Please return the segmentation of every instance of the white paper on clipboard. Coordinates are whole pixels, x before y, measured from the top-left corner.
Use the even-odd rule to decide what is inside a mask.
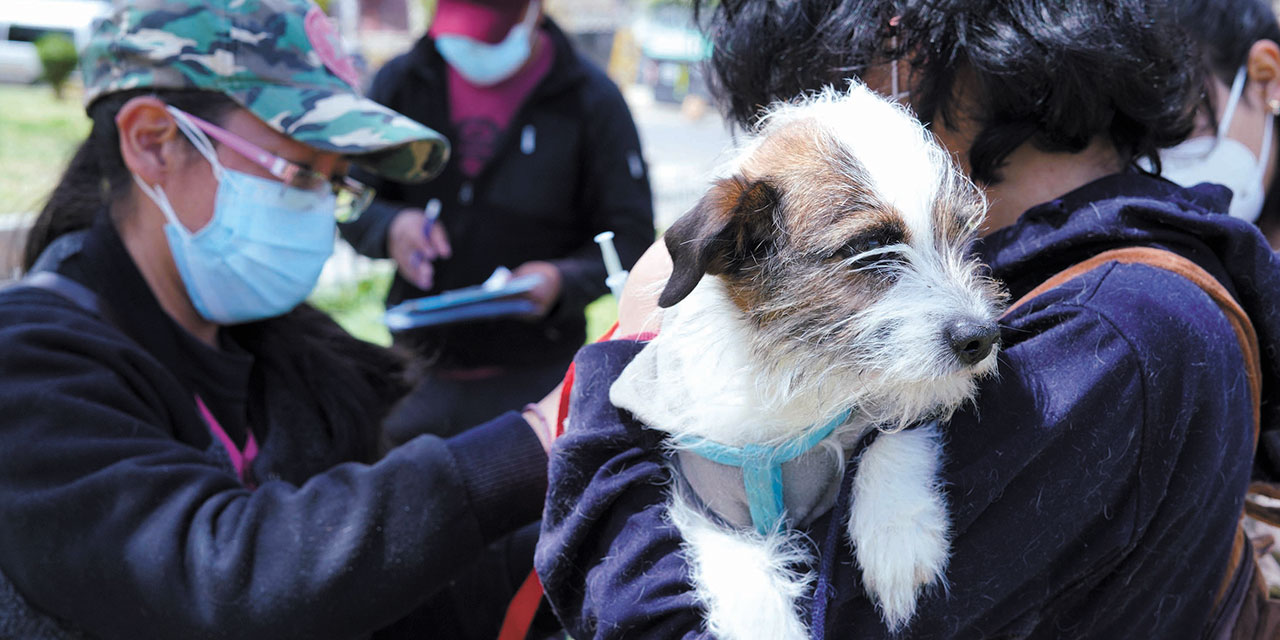
[[[512,278],[510,271],[504,267],[499,267],[484,284],[447,291],[431,296],[407,300],[387,309],[383,321],[392,332],[424,327],[530,313],[536,310],[536,304],[531,300],[519,296],[540,285],[544,278],[537,273]]]

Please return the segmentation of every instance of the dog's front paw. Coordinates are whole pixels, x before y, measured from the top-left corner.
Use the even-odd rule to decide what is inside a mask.
[[[863,574],[864,585],[879,607],[884,621],[891,630],[899,630],[914,616],[920,589],[928,585],[943,582],[950,549],[950,524],[945,502],[937,481],[941,452],[936,426],[927,426],[912,430],[881,435],[863,454],[854,482],[848,528],[850,539]]]
[[[921,513],[919,517],[879,528],[875,531],[854,533],[857,560],[862,569],[864,585],[879,607],[886,625],[893,631],[905,625],[914,615],[919,591],[923,587],[943,580],[949,553],[948,524],[945,513],[931,514]]]

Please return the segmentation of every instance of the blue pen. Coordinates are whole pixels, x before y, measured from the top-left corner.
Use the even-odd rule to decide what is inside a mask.
[[[424,211],[425,217],[422,229],[423,238],[429,238],[434,225],[438,219],[442,208],[442,202],[437,198],[433,198],[428,201]],[[411,263],[414,271],[425,259],[422,251],[419,250],[414,252]]]
[[[442,207],[441,201],[437,198],[431,198],[428,202],[425,208],[425,218],[423,228],[423,233],[424,237],[429,237],[430,233],[440,214]]]

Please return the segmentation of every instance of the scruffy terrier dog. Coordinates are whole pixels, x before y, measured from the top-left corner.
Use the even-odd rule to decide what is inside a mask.
[[[1004,296],[966,251],[985,213],[985,201],[923,127],[904,110],[856,83],[846,92],[831,90],[771,109],[729,170],[664,236],[674,267],[659,300],[663,313],[661,333],[637,356],[611,388],[611,401],[650,427],[666,432],[675,477],[668,514],[683,535],[697,593],[707,609],[709,631],[726,639],[808,637],[797,603],[814,580],[809,543],[797,530],[831,509],[837,498],[845,461],[865,435],[880,432],[858,459],[848,514],[839,514],[861,570],[863,582],[889,628],[899,630],[913,617],[922,588],[943,582],[949,554],[949,516],[938,478],[942,448],[938,422],[974,395],[977,378],[995,371],[998,315]]]

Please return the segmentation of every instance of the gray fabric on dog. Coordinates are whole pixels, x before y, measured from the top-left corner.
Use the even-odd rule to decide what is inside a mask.
[[[839,460],[830,447],[819,445],[798,457],[781,465],[783,484],[783,500],[786,510],[786,517],[791,526],[805,526],[829,510],[835,502],[839,487]],[[674,457],[674,464],[703,505],[730,525],[746,529],[754,528],[748,505],[741,468],[718,463],[687,451],[677,451]]]

